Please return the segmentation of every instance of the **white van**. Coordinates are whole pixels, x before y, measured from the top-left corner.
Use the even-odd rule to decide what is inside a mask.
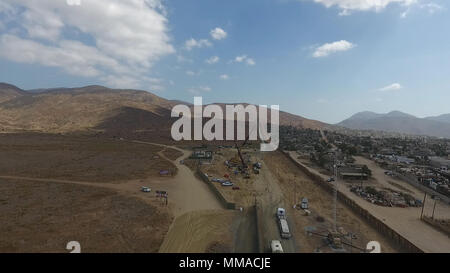
[[[271,249],[272,253],[282,253],[284,252],[280,241],[276,240],[272,240],[271,243]]]

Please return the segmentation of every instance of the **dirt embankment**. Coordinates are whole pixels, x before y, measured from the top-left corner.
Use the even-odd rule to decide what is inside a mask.
[[[232,224],[236,211],[226,210],[205,210],[203,211],[194,211],[186,213],[176,218],[159,251],[162,253],[181,253],[185,252],[190,253],[219,252],[230,253],[233,247]]]

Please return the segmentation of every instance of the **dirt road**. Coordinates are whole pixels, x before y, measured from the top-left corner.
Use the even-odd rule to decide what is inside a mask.
[[[191,151],[184,150],[174,146],[169,146],[161,144],[138,141],[133,141],[137,143],[155,145],[175,149],[183,153],[183,156],[173,162],[179,170],[175,177],[168,179],[160,178],[162,179],[152,179],[152,181],[148,181],[149,185],[154,187],[159,190],[167,190],[169,194],[169,201],[171,209],[176,217],[191,211],[213,209],[223,209],[222,205],[204,182],[197,178],[191,170],[187,166],[180,164],[180,160],[185,159],[190,156]],[[170,159],[166,158],[162,152],[158,154],[169,161]]]
[[[294,253],[297,251],[294,237],[287,239],[282,239],[276,216],[276,212],[277,208],[286,208],[289,215],[289,209],[284,202],[284,196],[279,185],[278,179],[273,175],[271,171],[264,162],[262,155],[259,159],[263,166],[255,181],[254,186],[257,193],[257,197],[260,211],[262,227],[261,226],[263,240],[266,245],[264,248],[268,250],[269,248],[270,241],[274,240],[278,240],[281,242],[284,252],[289,253]],[[294,225],[290,220],[288,214],[288,222],[291,233],[293,234]]]

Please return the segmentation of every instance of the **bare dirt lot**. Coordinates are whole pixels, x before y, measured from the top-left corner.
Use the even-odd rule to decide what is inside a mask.
[[[135,198],[122,195],[113,190],[102,188],[82,185],[46,182],[5,180],[0,179],[0,190],[2,194],[0,198],[0,252],[69,252],[66,248],[66,244],[70,241],[78,241],[81,245],[81,252],[157,252],[170,225],[172,218],[166,208],[159,207]]]
[[[163,253],[197,253],[212,252],[227,253],[231,252],[233,247],[232,224],[233,220],[238,212],[227,210],[203,210],[201,211],[194,211],[186,213],[176,218],[170,229],[170,230],[159,251]]]
[[[29,136],[17,135],[2,135],[0,145],[2,159],[13,158],[7,164],[0,167],[0,189],[2,193],[0,200],[0,222],[8,224],[0,226],[0,252],[65,252],[66,243],[70,241],[79,241],[82,246],[82,252],[157,252],[165,239],[174,240],[166,236],[173,219],[181,215],[202,210],[217,210],[217,216],[211,217],[198,212],[198,221],[203,222],[218,216],[222,229],[231,228],[226,214],[221,214],[222,207],[205,183],[200,180],[185,166],[178,161],[182,158],[187,157],[190,153],[175,147],[158,144],[123,140],[96,139],[89,137],[38,135]],[[202,251],[215,252],[228,251],[232,246],[231,239],[225,240],[226,231],[215,237],[203,237],[202,242],[206,244]],[[168,167],[179,170],[174,176],[164,177],[159,176],[159,170]],[[168,206],[163,198],[156,197],[155,190],[162,190],[168,193]],[[142,185],[152,188],[151,193],[140,192]],[[112,166],[105,166],[103,159]],[[90,158],[95,160],[83,161]]]
[[[162,151],[164,147],[106,139],[100,139],[93,137],[81,137],[39,134],[0,134],[0,174],[4,175],[84,181],[97,182],[107,182],[158,176],[160,170],[168,170],[175,175],[177,170],[172,162],[159,158],[157,152]],[[171,158],[176,157],[178,151],[164,151]]]

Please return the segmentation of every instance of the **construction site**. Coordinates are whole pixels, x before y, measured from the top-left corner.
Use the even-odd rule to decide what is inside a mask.
[[[393,192],[409,190],[409,196],[414,197],[407,206],[391,206],[398,196],[392,193],[390,206],[368,201],[379,198],[376,191],[366,201],[359,190],[360,182],[340,180],[339,175],[319,172],[293,152],[261,152],[257,143],[237,142],[232,145],[214,144],[194,148],[186,143],[178,146],[125,139],[106,140],[87,137],[59,137],[48,135],[6,136],[2,137],[2,154],[15,168],[4,167],[0,185],[10,198],[1,198],[2,214],[8,224],[1,227],[0,252],[65,252],[65,241],[78,239],[86,252],[238,253],[362,253],[376,251],[392,253],[397,252],[442,252],[448,249],[449,241],[447,237],[418,219],[421,207],[411,202],[420,199],[421,194],[398,181],[365,181],[363,187],[385,188]],[[98,162],[112,152],[119,158],[133,160],[135,151],[141,153],[140,162],[146,160],[145,164],[123,165],[123,161],[110,161],[108,168],[117,170],[115,174],[89,169],[93,162]],[[57,232],[70,221],[74,223],[56,240],[48,240],[46,234]],[[423,212],[424,218],[445,229],[445,223],[433,222],[429,199]],[[64,193],[74,204],[68,212],[66,202],[57,201],[66,196],[59,193]],[[78,164],[80,157],[91,159],[88,166]],[[442,217],[443,205],[438,202],[437,215]],[[107,229],[108,240],[96,236]],[[47,172],[51,166],[61,166],[58,172]],[[102,219],[99,223],[97,209],[101,205]],[[140,240],[151,241],[151,244],[136,244]],[[421,238],[433,238],[433,245]],[[23,166],[15,163],[16,158],[22,160]],[[126,221],[133,221],[133,228],[126,225]],[[66,149],[64,155],[57,152],[62,148]],[[406,223],[415,229],[405,229]],[[35,233],[41,236],[23,236]],[[37,224],[28,226],[29,220]],[[38,160],[47,157],[46,161]]]
[[[249,218],[238,230],[234,242],[235,248],[245,252],[273,252],[272,242],[279,242],[283,252],[366,252],[367,243],[374,241],[380,242],[383,252],[397,252],[402,250],[396,244],[391,242],[369,224],[362,219],[349,208],[340,202],[333,193],[328,192],[320,186],[281,152],[268,153],[264,154],[251,145],[236,145],[231,148],[217,147],[212,160],[205,163],[201,161],[193,162],[185,161],[210,188],[225,207]],[[281,209],[286,213],[282,224],[276,212]],[[249,226],[254,228],[254,233],[250,230]]]

